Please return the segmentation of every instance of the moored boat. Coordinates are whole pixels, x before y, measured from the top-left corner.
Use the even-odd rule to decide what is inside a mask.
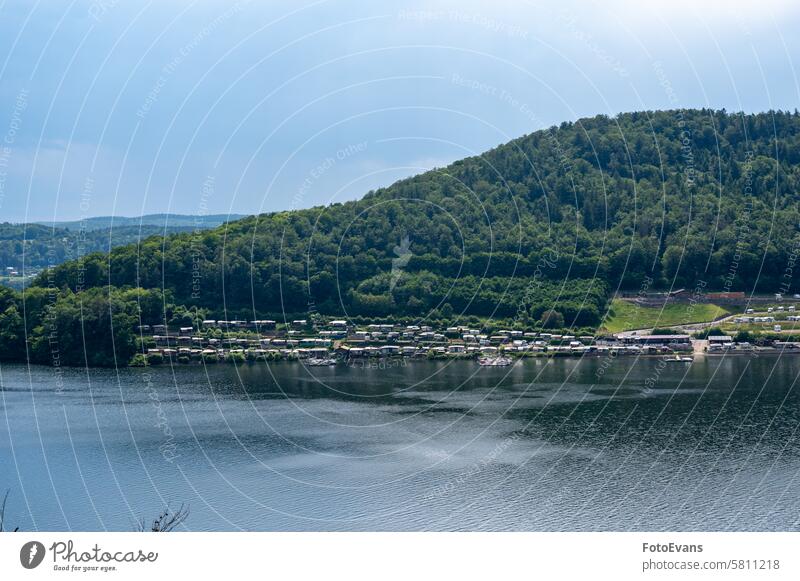
[[[478,359],[479,365],[484,366],[507,366],[512,364],[513,360],[509,357],[497,356],[491,357],[482,357]]]
[[[310,366],[335,366],[337,363],[336,359],[330,358],[312,358],[307,360],[307,364]]]

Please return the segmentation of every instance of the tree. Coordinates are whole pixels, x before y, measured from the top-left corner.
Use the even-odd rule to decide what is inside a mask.
[[[53,302],[44,307],[45,314],[42,318],[42,323],[33,330],[31,341],[31,351],[36,362],[51,365],[81,366],[85,365],[103,367],[127,365],[136,350],[136,338],[134,330],[139,321],[137,304],[130,295],[120,290],[95,288],[78,294],[68,292],[57,295]]]
[[[0,313],[0,360],[17,361],[24,359],[25,355],[25,331],[23,319],[20,314],[16,305],[10,305],[4,312]]]
[[[551,309],[543,312],[540,317],[540,323],[543,328],[552,329],[559,329],[564,327],[564,316],[560,312]]]

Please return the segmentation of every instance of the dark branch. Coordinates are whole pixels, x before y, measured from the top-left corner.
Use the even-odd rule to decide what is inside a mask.
[[[183,504],[175,511],[171,511],[168,507],[153,520],[151,525],[147,525],[144,519],[140,520],[136,527],[139,532],[170,532],[176,529],[188,518],[189,512],[189,507]]]

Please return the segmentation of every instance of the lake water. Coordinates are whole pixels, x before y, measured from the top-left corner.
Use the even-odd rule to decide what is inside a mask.
[[[188,529],[203,530],[798,530],[800,515],[800,395],[797,388],[800,357],[703,357],[690,365],[649,359],[527,360],[507,368],[481,368],[473,362],[415,361],[386,368],[306,367],[298,363],[112,370],[64,370],[59,376],[50,368],[2,365],[0,375],[0,490],[10,489],[6,523],[27,530],[132,530],[137,519],[154,517],[165,505],[189,504]]]

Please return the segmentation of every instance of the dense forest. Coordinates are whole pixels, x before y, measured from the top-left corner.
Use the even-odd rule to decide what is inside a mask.
[[[767,292],[797,291],[798,274],[793,267],[800,247],[798,188],[800,181],[800,115],[793,113],[732,114],[713,110],[678,110],[593,117],[532,133],[477,156],[397,182],[353,202],[249,217],[211,230],[156,237],[62,264],[42,274],[35,284],[59,295],[42,308],[57,311],[60,300],[65,310],[83,295],[106,302],[126,316],[144,319],[144,313],[121,306],[138,288],[165,291],[175,308],[223,317],[310,314],[357,317],[432,318],[493,317],[528,323],[556,313],[568,328],[597,326],[614,291],[680,287]],[[18,308],[23,297],[16,297],[9,308]]]

